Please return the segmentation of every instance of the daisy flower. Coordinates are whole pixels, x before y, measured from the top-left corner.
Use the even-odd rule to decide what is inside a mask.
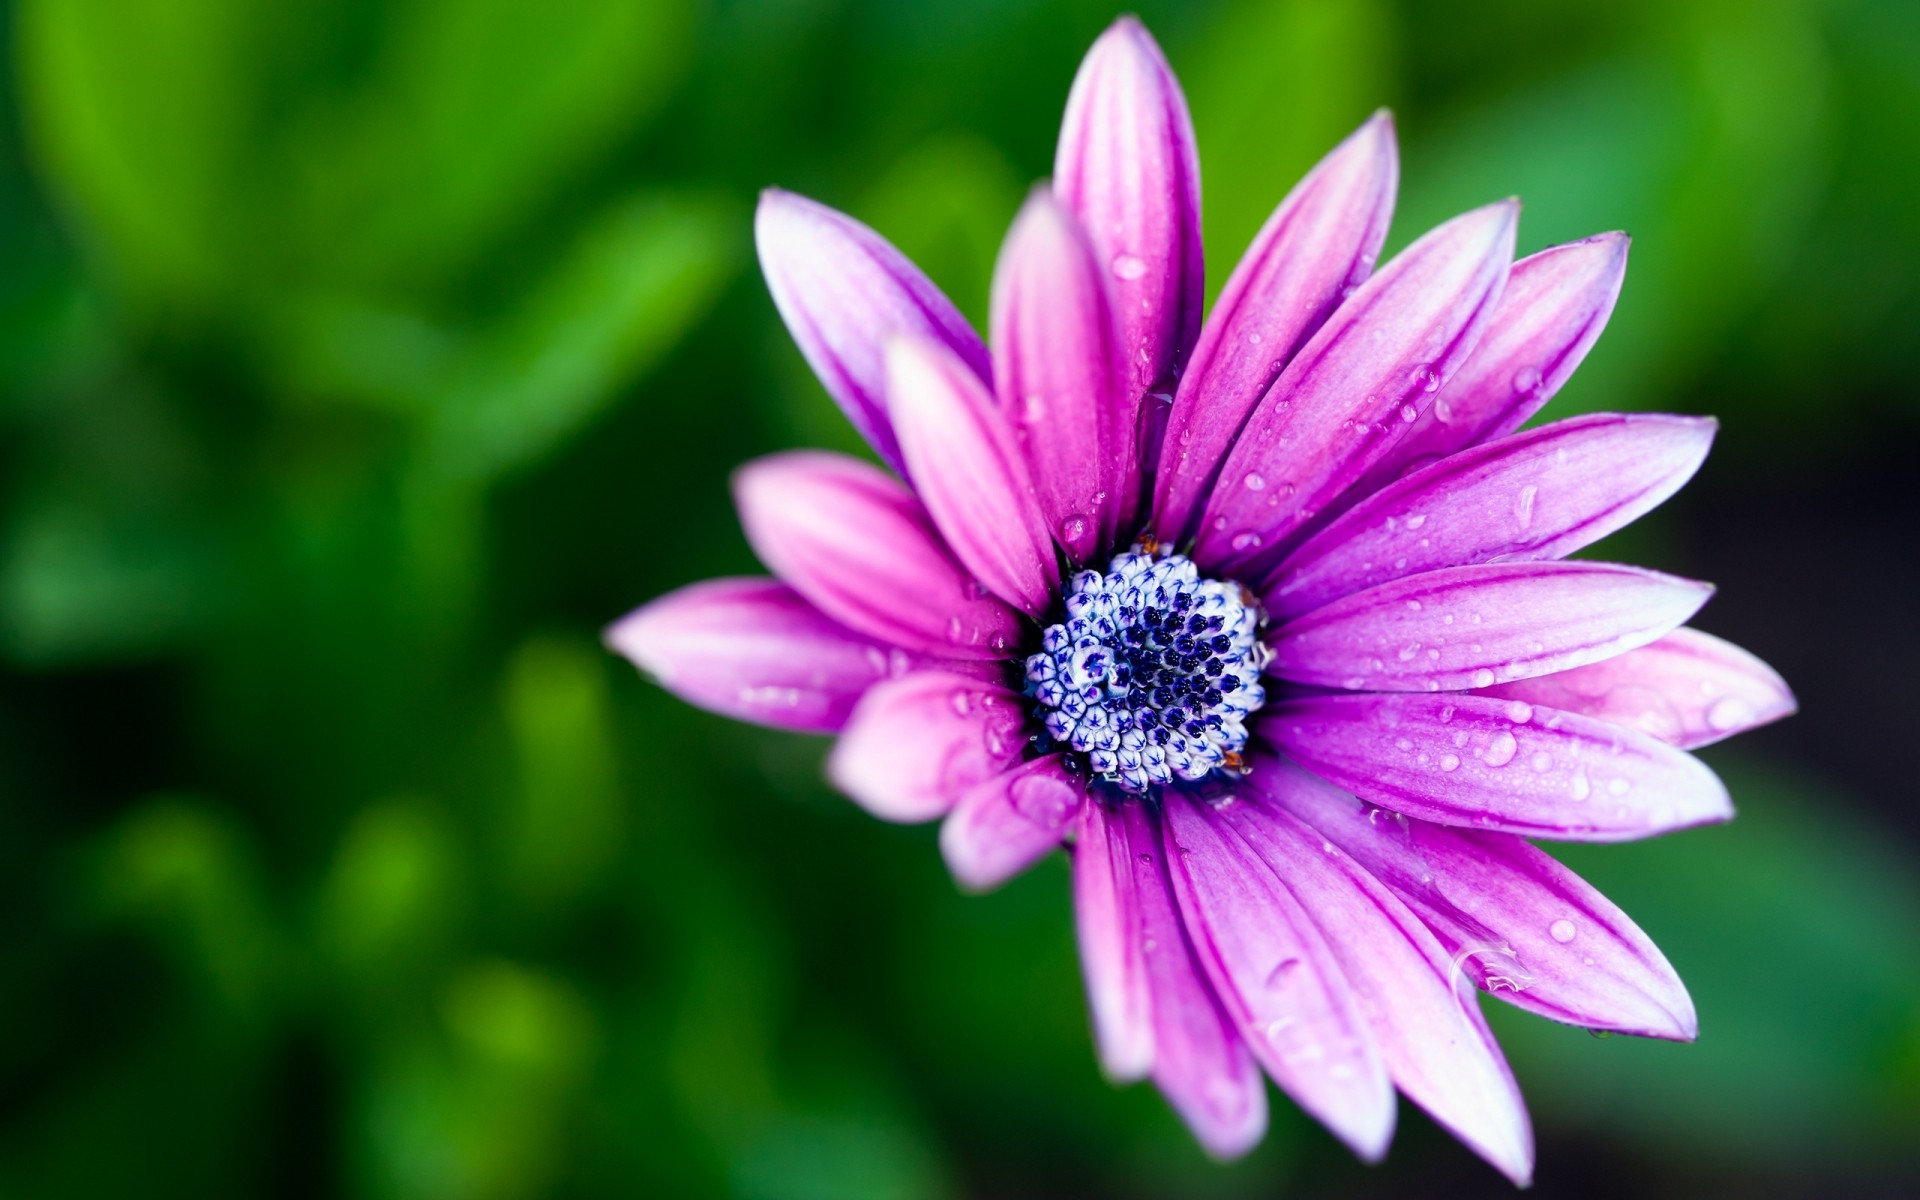
[[[1790,713],[1794,700],[1777,675],[1749,653],[1685,626],[1712,589],[1637,567],[1566,558],[1670,497],[1703,462],[1715,423],[1686,416],[1595,414],[1521,430],[1568,378],[1605,325],[1623,278],[1628,239],[1608,233],[1513,261],[1518,204],[1499,202],[1441,224],[1376,271],[1398,184],[1393,124],[1380,113],[1328,154],[1277,207],[1229,278],[1204,323],[1198,163],[1184,97],[1161,52],[1139,23],[1123,18],[1094,45],[1071,88],[1052,183],[1033,192],[1012,226],[994,271],[988,343],[900,252],[851,217],[784,191],[764,194],[755,231],[773,301],[821,381],[886,466],[813,450],[779,454],[743,466],[734,487],[747,539],[774,577],[701,582],[649,603],[609,629],[608,643],[686,701],[748,722],[839,736],[827,763],[831,782],[876,816],[904,823],[942,819],[941,850],[962,886],[990,889],[1062,845],[1071,852],[1077,935],[1100,1062],[1113,1080],[1151,1079],[1212,1155],[1243,1154],[1265,1132],[1265,1075],[1364,1158],[1382,1156],[1394,1130],[1396,1088],[1516,1182],[1531,1176],[1532,1134],[1516,1085],[1472,992],[1588,1029],[1686,1041],[1697,1031],[1693,1004],[1665,957],[1622,911],[1527,839],[1611,842],[1729,819],[1725,788],[1688,750]]]

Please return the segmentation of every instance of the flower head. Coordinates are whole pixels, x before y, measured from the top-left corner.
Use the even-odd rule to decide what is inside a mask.
[[[1212,1154],[1238,1155],[1265,1131],[1264,1073],[1364,1157],[1385,1153],[1398,1089],[1516,1181],[1530,1176],[1533,1150],[1524,1105],[1468,985],[1550,1018],[1599,1030],[1690,1040],[1696,1020],[1684,987],[1660,952],[1618,908],[1525,839],[1627,840],[1730,817],[1725,789],[1688,750],[1792,712],[1791,693],[1759,659],[1685,625],[1712,590],[1683,578],[1565,557],[1634,520],[1680,488],[1707,454],[1713,422],[1677,416],[1595,414],[1517,432],[1565,382],[1605,325],[1625,271],[1626,237],[1606,234],[1512,261],[1518,204],[1496,203],[1442,224],[1376,271],[1398,181],[1392,122],[1378,114],[1328,155],[1281,203],[1229,278],[1203,328],[1197,157],[1178,82],[1143,27],[1126,18],[1099,39],[1071,88],[1054,179],[1021,209],[995,268],[989,350],[954,308],[896,249],[848,216],[777,190],[763,196],[756,231],[774,301],[819,378],[890,470],[816,451],[775,455],[742,468],[735,489],[748,540],[777,578],[700,583],[646,605],[609,630],[610,643],[691,703],[776,727],[840,735],[827,767],[835,784],[879,817],[943,821],[941,848],[964,886],[991,888],[1065,843],[1072,853],[1076,920],[1098,1052],[1114,1079],[1152,1078]]]

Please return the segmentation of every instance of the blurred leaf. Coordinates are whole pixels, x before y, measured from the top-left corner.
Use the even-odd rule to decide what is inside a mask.
[[[1626,846],[1553,848],[1645,926],[1689,984],[1700,1015],[1701,1040],[1692,1046],[1590,1037],[1577,1030],[1495,1011],[1519,1077],[1544,1120],[1629,1135],[1683,1157],[1714,1153],[1741,1161],[1782,1161],[1893,1148],[1911,1137],[1909,1115],[1920,1093],[1911,1051],[1920,1021],[1920,895],[1910,866],[1889,848],[1884,831],[1863,825],[1820,783],[1723,750],[1714,756],[1742,811],[1732,825]]]
[[[1395,95],[1396,24],[1387,6],[1374,0],[1234,0],[1212,17],[1202,40],[1184,55],[1174,48],[1174,65],[1187,85],[1201,158],[1208,295],[1216,294],[1260,226],[1307,169]]]
[[[256,106],[255,38],[262,10],[244,0],[24,0],[19,11],[17,51],[28,132],[43,169],[95,239],[110,272],[135,291],[205,302],[234,268],[235,229],[245,224],[247,197],[236,170]]]
[[[342,971],[361,988],[385,995],[416,989],[452,951],[465,887],[462,851],[444,819],[426,804],[410,800],[392,800],[361,810],[349,826],[317,896],[316,939]]]
[[[255,850],[247,838],[220,813],[201,802],[185,798],[159,798],[133,811],[98,847],[86,887],[86,900],[99,915],[134,921],[156,935],[185,978],[203,984],[207,995],[229,1014],[260,1022],[276,992],[287,985],[281,973],[288,953],[267,903]]]
[[[486,250],[504,230],[639,123],[676,84],[686,65],[697,5],[690,0],[406,0],[383,29],[375,80],[328,120],[318,121],[296,164],[306,185],[295,197],[312,207],[317,224],[300,242],[324,254],[315,269],[369,281],[432,281]]]
[[[517,785],[506,791],[504,820],[499,835],[509,887],[516,896],[540,910],[576,898],[603,882],[622,849],[623,818],[607,724],[606,655],[599,647],[552,639],[537,639],[522,646],[509,667],[503,700],[519,769]]]
[[[425,452],[437,475],[482,481],[544,458],[560,441],[579,430],[617,395],[619,389],[647,370],[706,311],[735,265],[743,226],[732,206],[714,198],[649,195],[629,200],[601,218],[519,310],[482,337],[434,403]]]

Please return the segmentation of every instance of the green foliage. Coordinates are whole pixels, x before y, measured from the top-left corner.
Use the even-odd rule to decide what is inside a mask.
[[[775,446],[859,446],[788,341],[750,266],[751,208],[759,186],[794,186],[875,224],[983,323],[997,243],[1028,185],[1050,172],[1053,129],[1080,53],[1113,13],[1089,4],[636,0],[16,0],[3,82],[17,102],[0,142],[0,880],[11,917],[0,960],[0,1196],[164,1195],[933,1197],[978,1194],[1270,1195],[1367,1179],[1330,1138],[1278,1101],[1268,1142],[1241,1164],[1210,1165],[1150,1089],[1107,1086],[1088,1046],[1062,862],[979,899],[955,892],[929,832],[868,821],[819,781],[820,743],[735,727],[672,702],[599,647],[599,628],[627,607],[700,576],[755,570],[726,503],[726,472]],[[1919,315],[1920,19],[1895,0],[1536,4],[1214,0],[1144,7],[1191,95],[1204,165],[1210,290],[1297,175],[1380,105],[1396,107],[1406,168],[1395,245],[1462,207],[1521,193],[1524,248],[1620,226],[1637,238],[1614,327],[1554,413],[1600,408],[1714,409],[1739,447],[1709,470],[1742,486],[1808,457],[1844,473],[1910,405]],[[1695,1048],[1608,1039],[1496,1014],[1553,1156],[1588,1144],[1689,1186],[1758,1164],[1788,1180],[1897,1162],[1920,1105],[1920,951],[1911,849],[1860,815],[1898,797],[1854,794],[1764,735],[1718,756],[1745,814],[1732,828],[1567,854],[1658,937],[1695,990],[1704,1036]],[[1409,1112],[1392,1179],[1463,1178],[1465,1154]],[[1687,569],[1682,524],[1650,522],[1633,534],[1660,564]]]

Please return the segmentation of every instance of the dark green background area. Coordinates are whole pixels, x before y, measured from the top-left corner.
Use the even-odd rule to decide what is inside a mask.
[[[606,621],[678,584],[756,569],[729,511],[727,471],[751,455],[799,444],[857,447],[783,332],[752,261],[754,193],[778,183],[850,211],[897,241],[978,321],[996,245],[1028,185],[1045,174],[1071,73],[1114,10],[1083,0],[663,0],[21,0],[6,7],[0,223],[0,1196],[587,1197],[1258,1196],[1508,1194],[1507,1186],[1410,1108],[1387,1166],[1365,1169],[1277,1096],[1271,1135],[1244,1163],[1210,1165],[1150,1088],[1109,1089],[1090,1052],[1061,860],[983,899],[956,893],[928,829],[875,823],[819,781],[823,742],[735,726],[672,701],[597,645]],[[1540,1196],[1909,1194],[1920,1185],[1920,814],[1914,802],[1920,590],[1920,6],[1898,0],[1598,0],[1166,2],[1141,6],[1187,86],[1200,136],[1212,287],[1292,180],[1378,105],[1396,109],[1405,165],[1393,246],[1459,209],[1523,195],[1522,251],[1613,227],[1636,235],[1627,287],[1610,331],[1548,415],[1612,408],[1715,413],[1724,425],[1714,459],[1680,499],[1597,552],[1721,583],[1699,622],[1774,661],[1801,693],[1803,715],[1708,753],[1743,809],[1733,826],[1564,855],[1644,923],[1694,989],[1703,1035],[1694,1047],[1594,1038],[1489,1004],[1541,1131]]]

